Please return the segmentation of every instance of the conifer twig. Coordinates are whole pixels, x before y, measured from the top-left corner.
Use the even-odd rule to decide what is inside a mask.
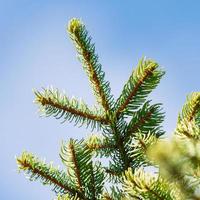
[[[117,100],[116,104],[115,105],[116,115],[117,117],[122,113],[129,115],[131,115],[133,111],[134,111],[139,108],[139,107],[145,100],[148,94],[156,87],[164,73],[163,71],[156,69],[158,68],[158,64],[152,60],[148,60],[142,59],[139,63],[137,68],[134,70],[129,79],[125,85],[120,96]]]
[[[35,91],[36,98],[35,102],[39,104],[41,109],[41,112],[45,114],[47,116],[53,116],[57,119],[64,118],[63,122],[67,120],[71,121],[75,121],[75,124],[79,124],[82,126],[83,124],[87,124],[87,126],[91,125],[92,129],[101,127],[103,125],[108,123],[108,121],[100,109],[90,110],[86,104],[82,101],[78,101],[78,100],[74,98],[70,99],[65,95],[60,93],[58,90],[52,89],[44,89],[44,91],[43,92]]]
[[[71,185],[65,173],[60,171],[52,166],[53,165],[48,165],[43,162],[39,161],[39,159],[35,157],[31,154],[26,152],[23,152],[22,156],[17,158],[17,161],[19,169],[27,172],[27,174],[30,174],[30,179],[32,180],[36,180],[40,178],[43,184],[45,184],[54,185],[54,189],[52,189],[58,193],[64,194],[68,192],[73,195],[76,196],[80,197],[83,199],[85,199],[81,193],[72,186],[72,182]]]
[[[91,38],[92,37],[88,36],[88,32],[85,27],[80,20],[74,18],[69,22],[68,29],[69,34],[78,52],[80,61],[81,61],[90,81],[96,97],[99,104],[102,105],[106,112],[110,111],[113,98],[110,94],[110,89],[109,82],[105,81],[104,78],[105,74],[102,70],[101,64],[100,63],[99,65],[97,53],[96,55],[95,50],[94,44],[91,43]]]
[[[164,117],[164,113],[160,111],[162,111],[161,104],[158,104],[150,105],[150,101],[147,101],[142,107],[142,108],[137,111],[138,112],[133,113],[132,119],[130,120],[126,134],[124,137],[128,139],[132,134],[132,136],[139,131],[141,131],[144,135],[144,133],[148,134],[150,132],[158,137],[164,134],[164,131],[160,130],[162,128],[160,124],[163,122]]]

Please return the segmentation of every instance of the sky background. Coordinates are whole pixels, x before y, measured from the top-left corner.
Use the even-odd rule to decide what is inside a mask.
[[[103,0],[99,1],[85,0],[72,0],[54,1],[36,0],[32,1],[26,0],[0,0],[0,87],[1,95],[0,102],[1,112],[0,119],[1,123],[0,128],[0,200],[36,200],[53,199],[54,195],[50,188],[42,186],[39,182],[31,182],[26,179],[23,174],[18,174],[14,157],[24,150],[30,151],[42,158],[46,158],[47,162],[54,160],[55,164],[61,165],[59,157],[60,144],[62,140],[67,140],[71,137],[78,139],[89,134],[90,130],[80,129],[68,123],[62,124],[57,120],[50,118],[40,118],[37,112],[37,106],[33,103],[34,97],[32,90],[34,88],[40,89],[51,85],[65,91],[70,96],[82,97],[90,105],[95,103],[87,78],[76,58],[76,53],[72,44],[66,33],[66,26],[70,18],[75,17],[81,18],[86,25],[95,42],[100,61],[106,74],[106,79],[110,81],[113,95],[117,98],[125,82],[141,57],[146,56],[155,60],[165,69],[166,73],[160,84],[151,95],[154,103],[162,102],[166,116],[166,120],[163,124],[168,136],[172,133],[176,123],[178,113],[185,101],[186,95],[193,91],[198,91],[200,87],[200,0],[162,0],[142,0],[138,1],[134,0]]]

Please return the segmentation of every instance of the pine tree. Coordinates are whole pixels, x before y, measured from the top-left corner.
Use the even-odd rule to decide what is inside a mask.
[[[39,180],[45,185],[51,185],[56,194],[56,200],[119,200],[134,199],[145,200],[149,199],[154,200],[200,199],[200,150],[200,93],[195,92],[188,96],[187,100],[182,110],[179,115],[176,130],[175,128],[173,139],[168,140],[163,137],[162,123],[164,119],[164,114],[161,103],[153,104],[147,97],[159,83],[164,73],[164,72],[156,62],[150,59],[142,58],[130,76],[117,100],[114,99],[110,88],[109,82],[105,80],[105,74],[100,63],[99,63],[94,44],[86,29],[85,25],[78,19],[73,19],[69,22],[68,29],[69,35],[75,46],[78,53],[78,57],[89,79],[95,97],[98,105],[91,108],[84,102],[80,101],[75,98],[70,98],[56,89],[50,88],[43,89],[42,91],[35,91],[35,101],[39,106],[41,112],[47,116],[51,116],[64,122],[68,121],[78,126],[85,126],[93,131],[98,131],[98,134],[92,134],[88,137],[79,141],[71,139],[67,142],[63,142],[61,146],[60,157],[66,170],[61,170],[51,164],[46,163],[31,153],[27,152],[23,152],[21,156],[17,157],[17,162],[19,171],[23,171],[29,176],[30,180]],[[106,158],[109,162],[108,166],[101,162],[101,158]],[[154,167],[154,172],[146,172],[149,166]]]

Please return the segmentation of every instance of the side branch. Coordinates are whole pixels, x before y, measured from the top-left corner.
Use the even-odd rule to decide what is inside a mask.
[[[163,122],[164,118],[164,113],[160,111],[162,111],[161,104],[158,104],[150,105],[150,101],[147,101],[143,106],[141,109],[134,113],[133,114],[131,121],[129,123],[126,135],[125,136],[127,139],[132,135],[138,132],[138,131],[142,131],[143,133],[147,134],[150,132],[158,137],[164,134],[164,131],[161,130],[161,127],[163,126],[159,125]]]
[[[172,192],[174,188],[171,188],[168,183],[163,181],[160,177],[156,177],[144,171],[142,168],[136,169],[134,173],[133,173],[131,169],[129,168],[125,173],[123,177],[124,181],[123,185],[124,191],[127,195],[129,198],[133,197],[137,199],[154,199],[163,200],[163,199],[167,200],[171,200],[176,199],[173,194]]]
[[[90,135],[87,139],[86,138],[85,144],[87,148],[91,151],[95,152],[96,156],[97,155],[108,157],[113,153],[113,151],[117,149],[117,145],[116,145],[113,140],[112,142],[108,140],[109,139],[101,135],[95,134]]]
[[[74,147],[73,142],[70,142],[69,144],[69,148],[71,152],[71,155],[72,161],[74,164],[74,171],[75,171],[78,184],[78,186],[81,192],[82,190],[82,185],[81,181],[79,168],[78,165],[75,151]]]
[[[83,141],[78,142],[72,139],[66,144],[63,143],[60,155],[62,160],[66,166],[67,168],[67,173],[78,189],[81,193],[84,193],[84,196],[89,199],[99,199],[97,198],[100,194],[101,195],[103,187],[104,181],[104,174],[102,169],[100,165],[94,165],[93,167],[92,156],[92,151],[88,149]],[[94,192],[94,186],[95,188],[95,195]],[[91,198],[92,195],[95,198]]]
[[[181,112],[179,114],[176,130],[175,134],[179,134],[177,135],[182,136],[192,139],[198,139],[200,134],[200,96],[200,92],[194,92],[187,96],[187,100],[183,107]]]
[[[139,88],[143,83],[146,79],[148,77],[152,75],[153,70],[155,70],[155,66],[152,66],[152,67],[146,70],[143,77],[140,78],[138,82],[135,86],[132,91],[128,96],[126,100],[118,109],[117,113],[121,113],[126,107],[130,102],[133,97],[135,96]]]
[[[195,117],[197,113],[200,113],[200,92],[195,92],[191,93],[191,94],[187,96],[187,100],[184,106],[183,107],[181,115],[181,117],[187,119],[188,121],[192,121]]]
[[[75,124],[79,124],[83,125],[86,122],[87,126],[91,124],[93,129],[94,128],[98,127],[103,124],[107,124],[108,122],[106,118],[104,116],[103,111],[97,109],[93,111],[89,109],[85,103],[74,98],[70,99],[66,96],[62,94],[57,90],[51,89],[44,89],[43,93],[36,91],[35,90],[36,99],[36,103],[38,103],[41,107],[41,111],[45,113],[47,117],[52,115],[57,119],[61,118],[63,117],[65,122],[67,120],[71,121],[75,121]]]
[[[113,125],[112,128],[113,133],[116,143],[118,149],[121,156],[121,158],[123,162],[123,170],[127,170],[128,168],[129,166],[130,168],[131,161],[126,148],[124,142],[125,142],[120,134],[117,129],[117,126],[115,125]]]
[[[137,110],[144,102],[149,93],[157,86],[161,78],[164,74],[164,72],[160,70],[156,69],[160,66],[157,63],[151,60],[146,60],[142,59],[139,63],[137,68],[134,70],[129,79],[125,85],[121,94],[116,103],[115,108],[116,112],[116,116],[119,117],[120,113],[123,113],[128,115],[132,115],[133,111]]]
[[[48,165],[40,161],[31,154],[26,152],[24,152],[21,157],[17,157],[17,161],[19,169],[27,172],[27,174],[30,174],[30,179],[33,180],[41,179],[43,184],[55,185],[54,186],[54,192],[64,194],[69,193],[74,196],[76,196],[76,195],[82,199],[85,199],[82,194],[78,191],[69,183],[68,178],[65,173],[60,171],[52,166],[53,165]]]
[[[83,67],[86,72],[88,76],[98,103],[103,106],[106,112],[110,111],[113,98],[110,94],[110,89],[109,82],[105,81],[104,78],[105,74],[102,70],[101,64],[100,63],[99,65],[97,53],[96,55],[95,50],[94,44],[91,43],[91,38],[92,37],[88,36],[88,32],[83,24],[82,24],[80,20],[76,19],[72,19],[69,23],[68,27],[68,31],[73,42],[74,43],[79,55],[79,58],[83,65]]]

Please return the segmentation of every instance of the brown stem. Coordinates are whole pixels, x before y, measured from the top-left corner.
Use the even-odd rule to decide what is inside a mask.
[[[104,92],[102,88],[101,89],[100,79],[99,81],[98,76],[91,62],[91,52],[88,51],[84,46],[81,40],[80,39],[79,34],[75,34],[75,36],[77,39],[75,40],[78,45],[82,51],[82,55],[84,59],[85,64],[88,66],[88,70],[91,77],[89,75],[90,80],[94,85],[94,89],[95,87],[98,92],[98,96],[99,95],[101,99],[101,103],[106,112],[110,110],[110,107]]]
[[[74,146],[70,141],[69,147],[71,151],[72,155],[72,161],[74,164],[74,166],[75,170],[74,168],[75,171],[78,183],[78,185],[81,192],[82,190],[82,185],[81,181],[79,168],[78,165],[76,156],[74,148]]]
[[[141,78],[135,86],[133,90],[129,95],[126,100],[118,109],[116,113],[117,113],[117,115],[118,117],[120,113],[123,112],[123,111],[129,103],[133,97],[134,96],[135,96],[139,88],[143,83],[146,79],[147,78],[151,75],[152,75],[152,74],[155,69],[155,67],[151,67],[149,70],[148,68],[144,76],[142,77]]]
[[[152,114],[154,110],[155,109],[151,109],[150,111],[145,114],[145,116],[141,117],[140,120],[127,130],[127,134],[126,137],[128,138],[131,134],[139,129],[139,127],[141,127],[146,121],[150,119]]]
[[[107,120],[106,119],[96,115],[90,114],[92,113],[83,112],[77,109],[75,109],[69,106],[63,106],[58,103],[57,103],[50,98],[48,98],[42,97],[39,101],[43,106],[48,105],[49,105],[58,109],[63,110],[63,111],[72,113],[72,114],[80,116],[86,118],[96,121],[98,121],[104,124],[107,124]]]
[[[63,184],[63,183],[52,176],[49,175],[44,173],[43,171],[37,168],[32,166],[29,162],[25,161],[23,163],[20,159],[16,160],[25,168],[29,168],[27,169],[33,172],[32,173],[40,175],[40,176],[46,178],[44,179],[48,180],[55,185],[59,186],[61,188],[66,191],[71,193],[75,196],[76,195],[82,199],[86,200],[86,198],[78,191],[68,186]]]

